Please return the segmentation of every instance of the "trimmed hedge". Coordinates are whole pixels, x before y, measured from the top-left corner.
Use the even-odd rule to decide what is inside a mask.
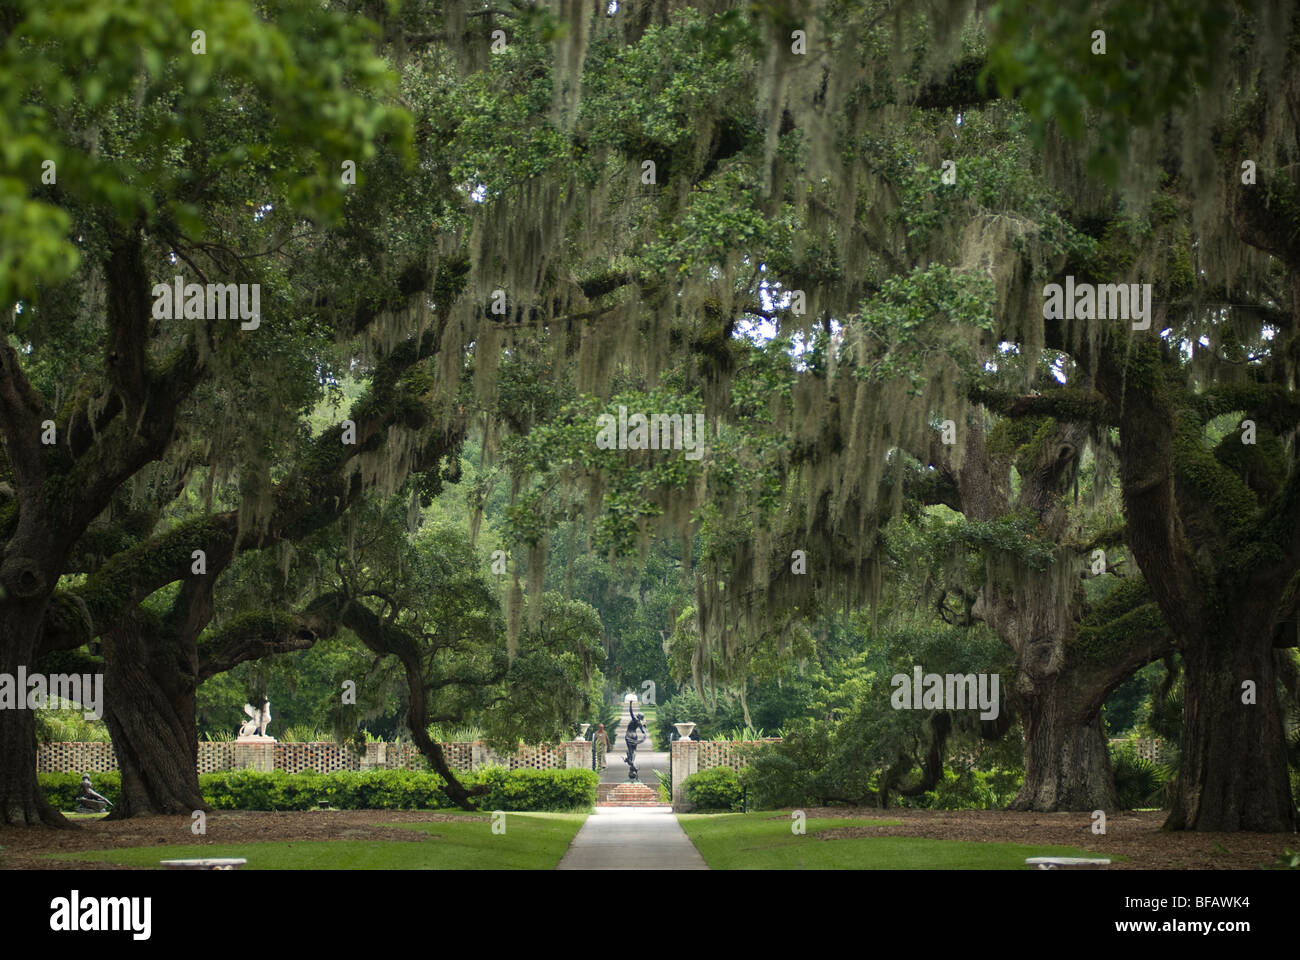
[[[732,768],[725,766],[717,766],[688,776],[682,783],[684,799],[696,809],[702,811],[710,810],[739,811],[743,808],[743,797],[741,783],[737,774]]]
[[[466,785],[484,783],[492,788],[478,803],[480,809],[492,810],[539,811],[563,811],[590,808],[596,804],[599,774],[589,769],[542,770],[523,768],[510,771],[502,767],[487,767],[473,773],[471,779],[461,779]]]
[[[333,809],[431,809],[456,807],[444,792],[445,781],[434,772],[406,770],[344,771],[324,775],[309,771],[295,774],[243,770],[200,774],[199,785],[204,798],[214,809],[265,810],[308,810],[325,801]],[[481,810],[562,811],[587,809],[596,803],[598,773],[586,769],[543,770],[490,767],[458,776],[463,786],[489,785],[489,792],[474,799]],[[49,801],[59,809],[74,810],[80,787],[79,773],[45,773],[37,775]],[[114,802],[121,793],[120,772],[105,772],[92,777],[94,789]]]

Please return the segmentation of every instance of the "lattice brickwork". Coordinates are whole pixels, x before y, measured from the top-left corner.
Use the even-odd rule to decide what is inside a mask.
[[[485,764],[501,765],[513,770],[521,768],[544,769],[564,769],[566,765],[566,755],[563,745],[549,744],[541,744],[533,746],[522,745],[515,756],[504,758],[485,747],[482,748],[483,760]]]
[[[1136,748],[1137,755],[1141,758],[1153,763],[1160,763],[1164,755],[1164,744],[1162,739],[1147,739],[1139,738],[1132,741],[1124,739],[1110,739],[1110,745],[1132,742]]]
[[[203,774],[230,770],[234,768],[234,742],[210,741],[200,741],[198,745],[197,767],[198,773]]]
[[[274,748],[274,768],[291,774],[311,770],[318,773],[331,773],[347,770],[361,770],[362,764],[358,754],[344,746],[330,742],[308,743],[275,743]]]
[[[699,771],[718,766],[728,766],[739,772],[748,762],[748,755],[758,743],[781,743],[781,738],[765,738],[759,741],[700,741],[699,746]]]
[[[443,752],[447,763],[450,768],[457,771],[468,771],[473,769],[474,743],[468,742],[442,743]],[[405,749],[409,753],[405,763],[407,767],[417,769],[423,767],[423,759],[419,753],[418,748],[413,744],[404,744]]]
[[[274,769],[296,774],[309,769],[319,773],[367,769],[428,769],[424,759],[414,743],[367,744],[366,760],[346,747],[332,742],[296,743],[282,742],[273,745]],[[480,742],[442,743],[447,764],[455,771],[469,771],[486,764],[497,764],[511,768],[562,769],[567,765],[564,745],[547,744],[522,748],[517,756],[501,759]],[[117,770],[117,766],[111,743],[77,742],[46,743],[38,749],[37,772],[100,772]],[[203,774],[237,769],[235,741],[202,741],[198,743],[197,772]]]
[[[117,764],[111,743],[89,742],[59,742],[40,745],[37,755],[37,772],[101,772],[117,770]]]

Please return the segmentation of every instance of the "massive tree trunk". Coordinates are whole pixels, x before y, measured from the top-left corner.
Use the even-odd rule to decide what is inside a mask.
[[[1294,832],[1299,824],[1290,789],[1285,738],[1277,696],[1277,680],[1271,634],[1256,615],[1244,612],[1235,622],[1185,638],[1183,649],[1186,692],[1182,729],[1179,792],[1165,828],[1177,830]],[[1245,681],[1254,682],[1253,697],[1246,696]]]
[[[1071,595],[1059,598],[1060,584],[1050,590],[1042,574],[1030,574],[1038,579],[1037,589],[1022,590],[996,584],[982,596],[975,609],[1016,654],[1017,674],[1011,694],[1024,728],[1025,776],[1011,809],[1044,811],[1113,809],[1118,801],[1100,711],[1106,697],[1136,670],[1169,651],[1169,641],[1158,618],[1140,617],[1139,608],[1148,601],[1144,593],[1131,587],[1095,611],[1087,611],[1078,581],[1064,587]],[[1020,455],[1021,488],[1016,507],[1032,512],[1040,521],[1040,533],[1060,544],[1065,538],[1066,515],[1060,500],[1074,474],[1087,433],[1082,423],[1062,424]],[[963,510],[969,518],[988,521],[1007,514],[1010,508],[1004,465],[992,458],[986,450],[982,428],[972,424],[958,481]],[[1121,631],[1109,631],[1106,626],[1123,617],[1131,618]],[[1059,549],[1054,564],[1070,563],[1069,554]]]
[[[1162,379],[1163,365],[1172,362],[1157,342],[1141,342],[1125,358],[1106,357],[1113,391],[1127,387],[1121,422],[1121,474],[1132,549],[1169,624],[1181,638],[1186,687],[1178,791],[1167,829],[1290,832],[1297,828],[1278,703],[1272,643],[1280,599],[1295,570],[1297,527],[1294,472],[1281,496],[1260,501],[1239,475],[1205,447],[1204,416],[1216,408],[1211,398],[1201,397],[1196,407],[1190,395]],[[1241,408],[1264,424],[1270,419],[1234,397],[1217,401],[1227,411]],[[1243,703],[1243,682],[1253,681],[1255,704]]]
[[[1103,601],[1076,612],[1076,619],[1027,646],[1021,653],[1014,704],[1025,728],[1025,777],[1012,809],[1045,811],[1114,809],[1117,798],[1101,712],[1105,699],[1140,668],[1170,654],[1174,648],[1171,635],[1142,578],[1133,576],[1125,578]]]
[[[1012,810],[1057,811],[1085,811],[1115,809],[1117,800],[1107,741],[1102,725],[1101,706],[1109,688],[1088,671],[1064,669],[1035,685],[1031,693],[1018,695],[1019,712],[1024,726],[1025,774],[1022,786],[1011,806]]]
[[[38,543],[29,522],[12,541],[0,568],[0,674],[6,674],[15,686],[13,709],[0,709],[0,822],[8,824],[71,826],[46,800],[37,780],[35,717],[27,702],[27,689],[17,687],[19,671],[36,672],[42,624],[53,584],[57,578],[49,573],[52,565],[48,560],[43,564],[32,558],[39,556]]]
[[[36,767],[37,744],[34,712],[27,708],[26,689],[16,689],[16,709],[0,709],[0,823],[32,825],[39,823],[65,827],[72,826],[46,799],[38,783]],[[44,605],[8,601],[0,605],[0,635],[7,641],[0,645],[0,674],[7,674],[16,684],[20,667],[32,672],[36,670],[37,635]]]
[[[199,682],[246,661],[312,647],[318,635],[299,617],[279,612],[248,614],[232,619],[199,647],[196,640],[212,618],[211,581],[194,578],[185,583],[170,616],[162,621],[146,621],[108,632],[105,637],[107,720],[122,776],[122,797],[111,814],[117,820],[141,815],[186,813],[209,809],[199,789],[197,768],[196,693]]]
[[[122,793],[109,818],[120,819],[149,814],[176,814],[211,809],[205,804],[198,784],[195,691],[198,659],[192,644],[151,642],[143,634],[156,626],[151,625],[143,630],[127,628],[112,631],[103,638],[106,663],[105,714],[122,778]]]

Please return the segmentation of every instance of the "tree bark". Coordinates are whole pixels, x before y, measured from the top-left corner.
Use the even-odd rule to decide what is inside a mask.
[[[1044,811],[1113,809],[1118,801],[1100,712],[1105,697],[1138,668],[1159,656],[1166,647],[1152,647],[1143,633],[1135,635],[1121,647],[1108,650],[1109,664],[1095,663],[1078,642],[1079,624],[1084,615],[1082,590],[1066,604],[1040,591],[1021,596],[996,586],[980,602],[985,620],[1016,655],[1017,675],[1011,693],[1024,727],[1024,781],[1010,809]],[[1059,498],[1073,475],[1087,434],[1080,423],[1065,423],[1043,443],[1030,470],[1024,465],[1018,505],[1039,517],[1043,534],[1061,543],[1066,517]],[[1004,465],[996,463],[986,451],[982,429],[971,427],[959,481],[963,511],[973,519],[991,520],[1009,511]],[[1062,555],[1055,562],[1069,562]]]
[[[1077,670],[1062,670],[1030,693],[1019,698],[1024,729],[1025,774],[1022,786],[1009,809],[1047,812],[1104,810],[1116,808],[1117,799],[1107,740],[1103,729],[1100,708],[1107,691],[1088,684],[1089,675]]]
[[[34,712],[27,708],[26,689],[18,689],[16,709],[0,709],[0,823],[24,825],[42,824],[59,827],[73,826],[46,799],[37,779],[36,760],[37,747]],[[43,605],[14,604],[0,607],[0,633],[8,642],[0,645],[0,673],[7,674],[16,682],[20,665],[27,671],[35,671],[38,626],[43,615]]]
[[[106,664],[105,714],[122,778],[122,794],[109,816],[111,820],[151,814],[176,814],[211,809],[204,801],[198,784],[195,691],[197,656],[192,644],[149,642],[142,631],[129,628],[112,631],[103,638]]]
[[[1181,738],[1179,791],[1165,828],[1174,830],[1294,832],[1300,824],[1290,790],[1285,736],[1277,696],[1277,678],[1271,636],[1248,612],[1235,619],[1237,630],[1229,623],[1185,638],[1183,649],[1186,692]],[[1243,703],[1243,682],[1253,680],[1255,704]]]
[[[1122,486],[1131,547],[1171,628],[1181,639],[1186,682],[1178,792],[1165,828],[1181,830],[1293,832],[1298,819],[1291,795],[1272,650],[1273,636],[1281,598],[1300,558],[1296,503],[1300,480],[1293,471],[1281,496],[1261,502],[1235,471],[1219,461],[1203,442],[1203,414],[1191,393],[1162,375],[1175,360],[1159,342],[1141,341],[1123,356],[1108,351],[1101,363],[1109,394],[1126,396],[1120,420]],[[1255,682],[1255,704],[1242,704],[1244,681]]]

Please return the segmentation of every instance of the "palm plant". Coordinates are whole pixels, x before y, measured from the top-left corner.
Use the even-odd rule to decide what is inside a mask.
[[[656,770],[655,772],[658,782],[657,788],[658,798],[661,802],[667,803],[671,803],[672,799],[671,782],[671,775],[665,771]]]
[[[330,736],[322,733],[319,729],[305,724],[297,724],[287,728],[278,736],[281,741],[298,743],[321,742],[331,740]]]
[[[1112,761],[1117,797],[1121,808],[1135,809],[1159,805],[1163,806],[1166,800],[1166,788],[1169,783],[1171,764],[1162,762],[1158,764],[1138,755],[1135,745],[1131,741],[1115,745],[1112,751]]]

